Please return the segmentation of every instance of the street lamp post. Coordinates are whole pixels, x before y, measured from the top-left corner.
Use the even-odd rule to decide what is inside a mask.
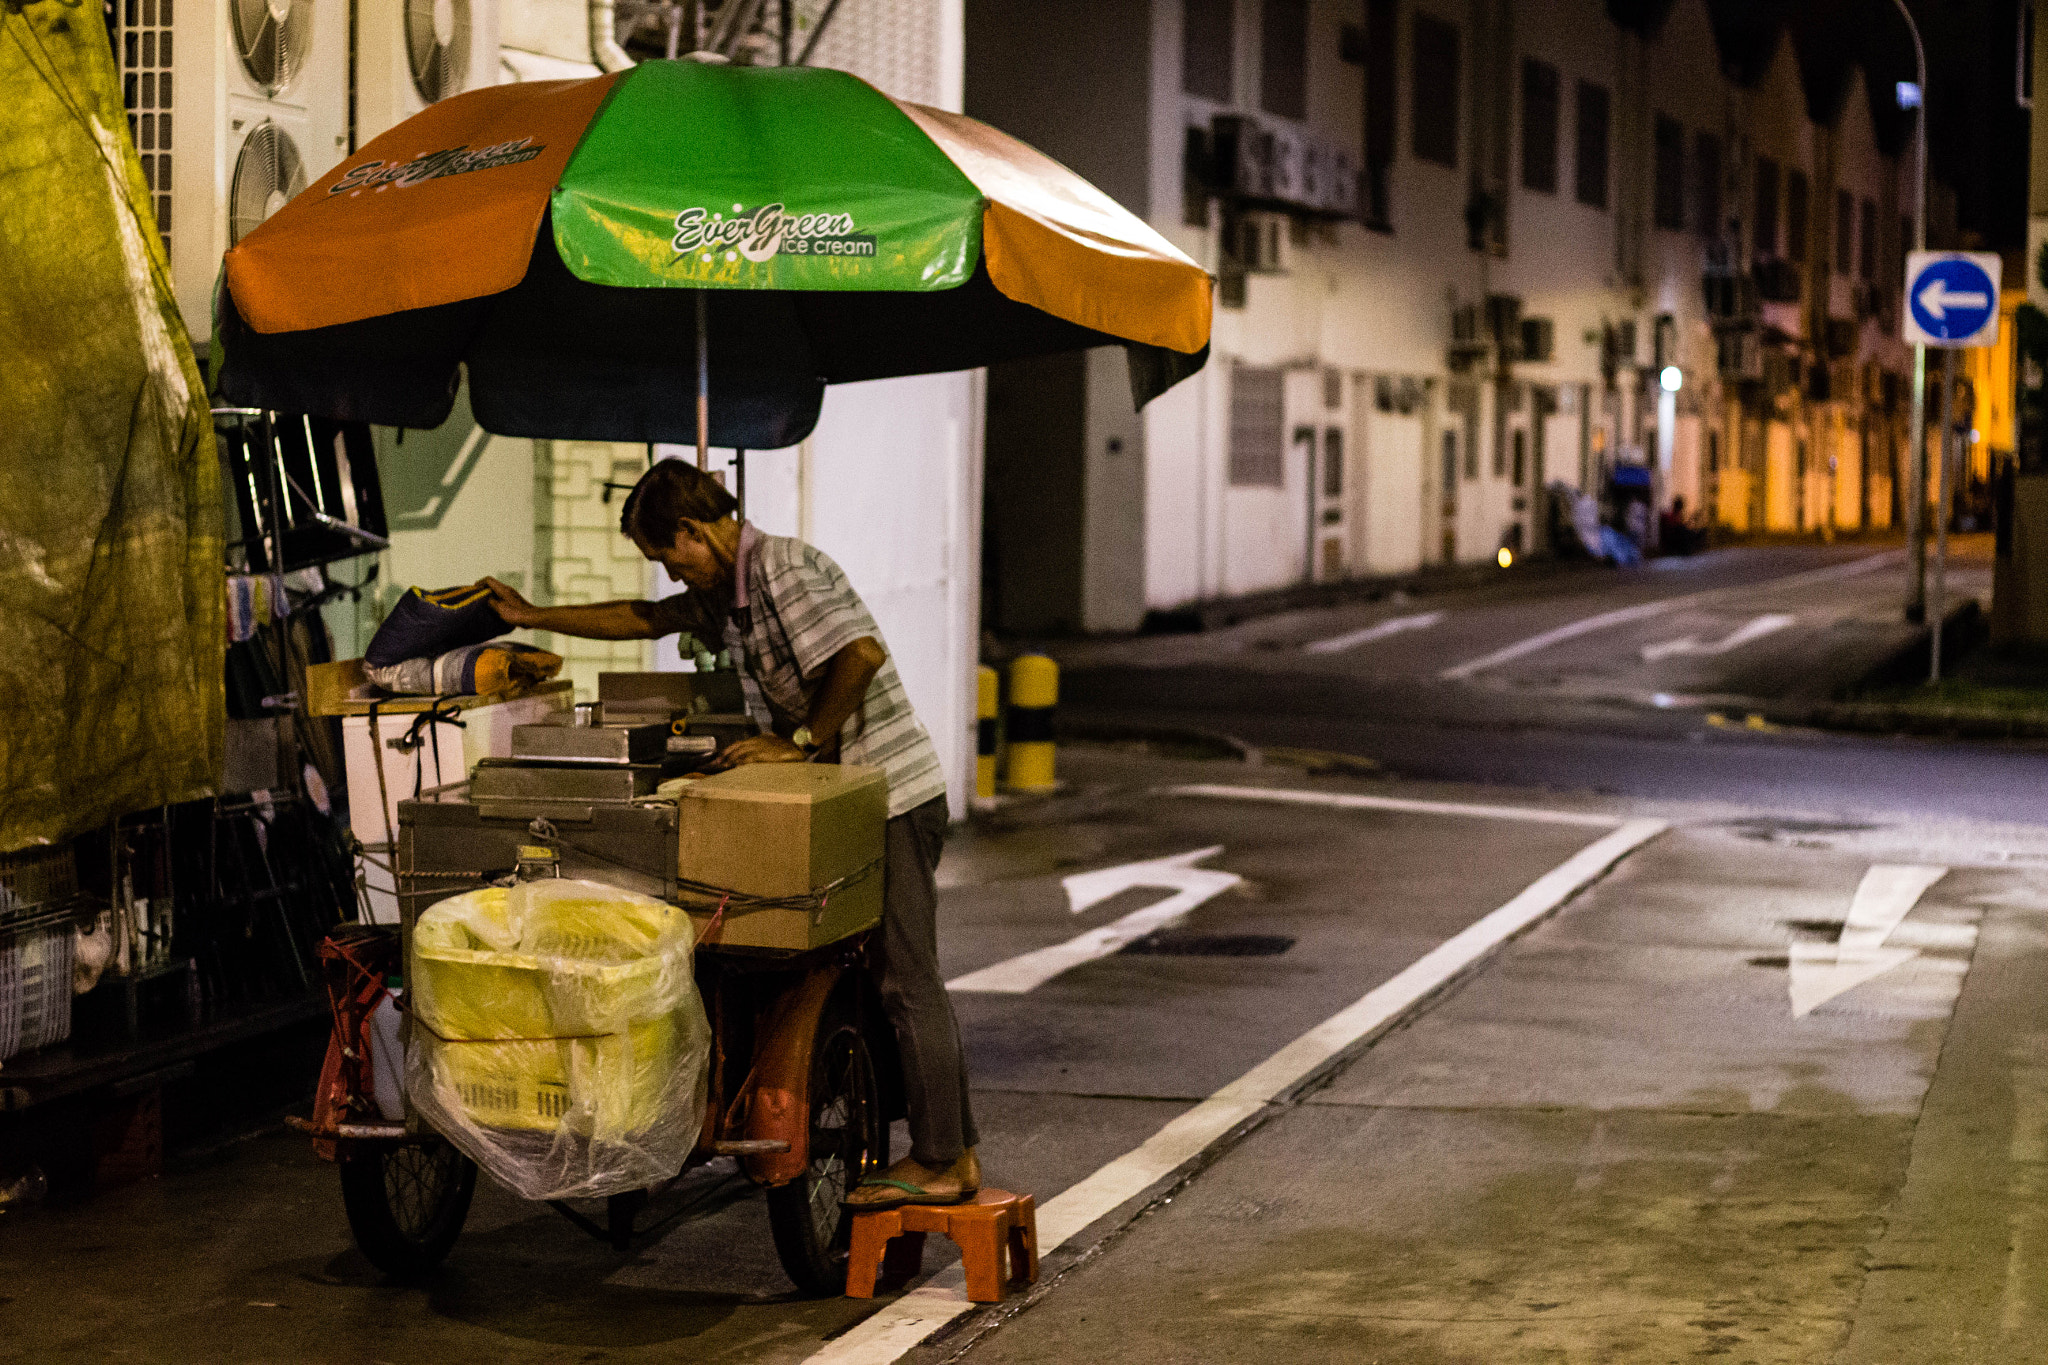
[[[1924,436],[1926,372],[1925,345],[1915,344],[1910,424],[1911,446],[1907,508],[1907,533],[1909,545],[1909,577],[1905,615],[1913,624],[1925,620],[1925,550],[1923,526],[1926,495],[1926,450]],[[1924,49],[1917,27],[1903,0],[1893,0],[1911,35],[1915,51],[1917,100],[1916,119],[1916,173],[1914,187],[1914,251],[1926,250],[1927,120],[1927,79]]]

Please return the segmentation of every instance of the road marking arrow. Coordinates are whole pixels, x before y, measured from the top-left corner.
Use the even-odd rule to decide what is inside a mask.
[[[1923,894],[1949,870],[1945,866],[1876,864],[1869,868],[1857,889],[1838,941],[1829,945],[1793,941],[1788,957],[1790,998],[1793,1017],[1802,1017],[1823,1003],[1918,956],[1918,949],[1882,947]]]
[[[1072,875],[1062,880],[1072,913],[1080,914],[1123,892],[1144,887],[1174,891],[1173,895],[1065,942],[1018,956],[947,982],[949,991],[1022,994],[1080,964],[1103,957],[1158,929],[1169,926],[1205,902],[1243,881],[1238,874],[1193,866],[1224,851],[1220,845],[1177,855]]]
[[[1766,614],[1754,618],[1719,641],[1703,643],[1694,635],[1643,646],[1640,652],[1645,661],[1654,662],[1674,655],[1697,656],[1719,655],[1779,631],[1795,623],[1795,616],[1782,614]]]
[[[1304,646],[1304,652],[1319,654],[1340,652],[1399,633],[1431,627],[1441,621],[1446,613],[1440,611],[1390,619],[1369,627],[1337,636],[1312,642]]]

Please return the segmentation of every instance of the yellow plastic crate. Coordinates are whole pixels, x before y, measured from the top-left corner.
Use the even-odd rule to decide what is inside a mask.
[[[413,1047],[424,1059],[433,1094],[414,1098],[430,1115],[442,1100],[480,1128],[567,1133],[615,1142],[654,1128],[673,1115],[681,1077],[695,1090],[709,1034],[691,972],[691,930],[687,915],[676,907],[588,882],[545,881],[473,892],[440,903],[423,913],[414,930],[409,982],[417,1023]]]

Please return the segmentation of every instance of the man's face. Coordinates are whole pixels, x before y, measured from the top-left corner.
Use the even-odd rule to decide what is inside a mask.
[[[706,542],[700,524],[686,520],[681,523],[673,542],[667,546],[658,546],[635,536],[633,542],[647,560],[661,564],[672,581],[685,583],[691,590],[705,591],[717,586],[723,569]]]

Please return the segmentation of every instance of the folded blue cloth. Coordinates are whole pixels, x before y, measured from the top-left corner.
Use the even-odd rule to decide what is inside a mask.
[[[365,663],[372,667],[388,667],[409,659],[433,658],[454,649],[488,641],[511,630],[492,605],[491,591],[485,587],[473,585],[428,592],[417,587],[409,589],[382,623],[364,652]]]

